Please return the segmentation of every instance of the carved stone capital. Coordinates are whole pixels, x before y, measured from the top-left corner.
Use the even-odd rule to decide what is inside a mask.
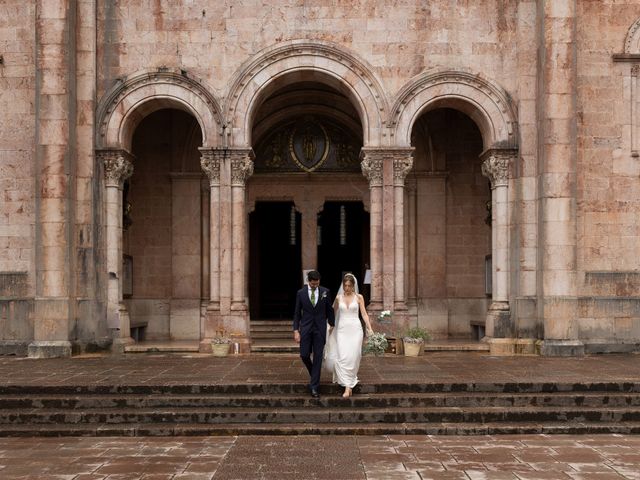
[[[634,77],[638,77],[640,72],[640,64],[633,64],[631,67],[631,76]]]
[[[254,169],[253,154],[252,150],[230,150],[229,152],[231,165],[231,186],[240,186],[244,187],[248,179],[253,173]]]
[[[517,157],[517,151],[512,149],[490,149],[482,155],[483,162],[482,165],[482,172],[491,182],[492,188],[508,185],[508,181],[510,176],[510,172],[511,166]]]
[[[220,183],[220,161],[219,156],[214,149],[210,149],[200,148],[201,155],[200,164],[202,169],[206,174],[209,180],[209,186],[218,186]]]
[[[361,163],[361,169],[363,174],[369,182],[370,187],[382,186],[383,182],[383,159],[374,157],[369,155],[364,155],[364,158]]]
[[[122,188],[124,181],[132,175],[133,171],[133,165],[130,159],[131,157],[128,153],[123,150],[100,150],[95,152],[99,162],[102,162],[104,169],[104,173],[107,186],[112,187]]]
[[[402,156],[398,155],[393,159],[394,175],[394,186],[404,186],[405,179],[407,175],[412,168],[413,164],[413,159],[411,154]]]

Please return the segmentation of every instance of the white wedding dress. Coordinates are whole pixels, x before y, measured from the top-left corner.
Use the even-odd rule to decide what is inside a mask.
[[[353,388],[358,382],[357,374],[359,369],[361,357],[363,337],[363,332],[359,316],[359,305],[356,295],[352,297],[351,303],[347,305],[341,294],[338,298],[338,319],[335,329],[328,338],[325,354],[325,365],[328,370],[333,372],[333,382],[345,387]]]

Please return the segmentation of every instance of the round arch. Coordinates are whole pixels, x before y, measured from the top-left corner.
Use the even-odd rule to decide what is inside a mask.
[[[625,37],[624,52],[626,54],[631,54],[631,55],[640,53],[640,18],[638,18],[632,25],[629,29],[626,38]]]
[[[387,109],[387,104],[384,92],[371,67],[341,46],[327,42],[309,42],[301,40],[293,40],[267,49],[243,65],[235,76],[230,89],[225,109],[231,128],[228,133],[231,137],[231,144],[235,146],[250,146],[253,117],[263,100],[278,89],[289,84],[304,81],[313,81],[329,85],[347,96],[359,114],[363,130],[363,145],[379,145],[382,137],[383,123],[383,116]]]
[[[454,108],[468,115],[478,126],[482,135],[484,148],[516,148],[518,143],[517,130],[517,114],[509,96],[504,90],[477,74],[461,70],[437,70],[423,73],[408,83],[399,93],[392,107],[389,125],[392,130],[396,145],[406,147],[411,145],[411,134],[413,126],[420,115],[432,109],[444,107]]]
[[[202,130],[203,147],[215,147],[218,143],[220,127],[222,123],[219,102],[198,81],[191,78],[182,72],[158,71],[136,74],[117,84],[105,95],[98,108],[97,121],[97,135],[96,142],[97,148],[118,148],[130,151],[133,134],[140,121],[153,112],[161,109],[170,108],[182,110],[194,116]]]

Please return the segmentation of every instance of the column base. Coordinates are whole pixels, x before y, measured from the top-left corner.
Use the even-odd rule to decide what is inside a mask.
[[[493,302],[488,309],[485,324],[485,332],[486,336],[494,338],[508,338],[513,336],[513,331],[511,319],[511,314],[508,302]]]
[[[541,355],[546,356],[554,356],[571,357],[584,356],[585,352],[585,346],[583,342],[578,340],[549,340],[545,339],[542,343],[541,350]]]
[[[111,350],[113,354],[121,354],[125,353],[125,346],[135,344],[135,340],[131,337],[118,337],[113,339]]]
[[[212,338],[204,338],[200,340],[199,345],[199,350],[198,348],[199,353],[211,354],[212,352]]]
[[[71,357],[72,351],[71,343],[68,341],[34,341],[28,345],[28,358],[48,358]]]
[[[248,311],[248,308],[246,302],[242,301],[232,301],[230,309],[235,312],[237,311],[239,312],[243,312]]]

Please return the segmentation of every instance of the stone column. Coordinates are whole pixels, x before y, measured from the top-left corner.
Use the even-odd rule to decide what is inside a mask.
[[[253,172],[253,163],[250,151],[234,151],[231,158],[231,182],[232,204],[232,263],[233,267],[232,284],[232,300],[231,309],[235,311],[247,311],[247,304],[246,286],[244,281],[245,263],[245,243],[247,224],[247,218],[245,188],[246,182]]]
[[[207,178],[201,181],[201,237],[201,309],[200,332],[200,339],[204,339],[204,334],[206,323],[206,310],[209,304],[210,298],[210,227],[211,229],[209,216],[210,208],[210,190],[209,179]]]
[[[208,243],[202,246],[209,249],[207,255],[209,261],[208,271],[209,275],[208,296],[209,298],[204,323],[201,328],[200,351],[208,354],[211,350],[211,341],[219,327],[221,310],[220,297],[220,246],[221,218],[220,205],[221,151],[209,148],[200,148],[201,156],[201,167],[208,177],[209,187],[208,228]]]
[[[577,275],[576,223],[577,211],[576,199],[577,127],[576,99],[577,95],[576,34],[576,0],[541,0],[538,7],[541,25],[538,51],[541,59],[538,84],[539,88],[538,132],[539,136],[539,192],[540,198],[539,239],[541,246],[538,251],[540,264],[538,310],[544,324],[544,343],[541,351],[543,355],[583,355],[584,344],[578,340]]]
[[[76,62],[75,53],[76,41],[75,3],[68,0],[37,0],[35,4],[36,14],[35,51],[36,57],[35,88],[36,156],[35,243],[36,294],[34,318],[34,338],[28,349],[28,356],[38,358],[71,356],[71,345],[69,341],[70,321],[75,315],[73,309],[74,258],[74,204],[76,169],[76,125],[75,78]]]
[[[513,150],[504,150],[490,149],[483,154],[482,173],[491,180],[492,202],[491,218],[492,222],[492,301],[487,315],[486,326],[486,336],[504,338],[513,336],[509,303],[509,225],[508,196],[509,174],[511,166],[516,160],[517,152]]]
[[[364,176],[368,179],[370,188],[370,255],[371,281],[371,294],[370,303],[368,307],[372,312],[378,312],[383,309],[382,272],[382,258],[383,254],[382,235],[382,211],[383,157],[375,151],[363,149],[361,155],[362,160],[361,167]]]
[[[405,190],[404,183],[407,175],[413,166],[412,149],[396,152],[393,158],[394,213],[394,227],[395,231],[394,240],[394,257],[395,261],[394,284],[394,312],[407,311],[406,301],[405,282],[405,225],[404,218],[405,214],[404,201]]]
[[[133,171],[132,157],[123,150],[102,150],[96,152],[98,160],[103,165],[105,178],[106,230],[108,285],[107,323],[110,328],[115,330],[114,347],[115,352],[122,352],[125,345],[134,342],[130,334],[130,322],[129,315],[123,303],[122,283],[123,249],[123,228],[122,224],[123,210],[123,197],[122,193],[124,181],[132,175]]]
[[[247,227],[246,193],[245,188],[247,180],[253,174],[253,153],[251,149],[234,149],[229,152],[230,165],[231,205],[231,277],[232,281],[230,314],[228,320],[224,322],[232,332],[240,335],[241,351],[247,353],[250,349],[250,340],[249,335],[250,331],[248,310],[246,265]]]
[[[416,306],[417,298],[417,205],[417,183],[414,178],[406,187],[408,195],[407,216],[408,223],[407,238],[405,242],[407,250],[406,254],[408,262],[407,267],[406,281],[407,295],[407,306],[412,308]]]

